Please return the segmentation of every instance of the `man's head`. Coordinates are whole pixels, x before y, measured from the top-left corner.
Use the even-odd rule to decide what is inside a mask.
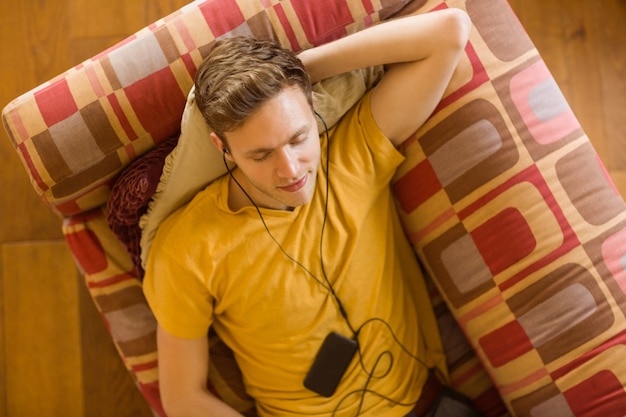
[[[312,90],[309,77],[302,63],[292,51],[283,48],[273,41],[257,39],[250,37],[239,36],[220,40],[216,42],[210,54],[200,65],[195,80],[196,103],[207,123],[220,139],[225,140],[225,133],[237,129],[264,103],[288,86],[296,86],[300,88],[312,109]]]
[[[195,84],[196,104],[213,132],[210,137],[217,147],[231,160],[235,162],[243,175],[242,184],[258,205],[273,208],[285,208],[298,206],[306,203],[312,198],[319,161],[319,138],[313,110],[310,79],[302,63],[293,52],[282,48],[273,42],[244,37],[236,37],[217,42],[213,50],[199,68]]]

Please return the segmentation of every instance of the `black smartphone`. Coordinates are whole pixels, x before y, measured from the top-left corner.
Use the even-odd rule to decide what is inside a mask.
[[[304,387],[325,397],[331,397],[334,393],[341,379],[345,373],[353,358],[358,349],[358,344],[356,340],[346,337],[332,331],[324,340],[304,380]]]

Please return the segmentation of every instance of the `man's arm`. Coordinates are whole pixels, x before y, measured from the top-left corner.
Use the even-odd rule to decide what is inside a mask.
[[[301,53],[300,57],[314,82],[354,69],[384,64],[388,65],[388,71],[372,93],[371,106],[372,114],[380,129],[395,145],[399,145],[425,122],[440,101],[460,58],[468,38],[471,25],[468,17],[463,11],[456,9],[447,9],[434,12],[406,17],[377,25],[339,40]]]
[[[158,325],[157,333],[160,390],[162,402],[167,415],[171,417],[188,416],[199,416],[242,417],[242,415],[227,405],[209,392],[206,387],[209,360],[208,347],[208,338],[204,337],[197,339],[181,339],[170,334]]]

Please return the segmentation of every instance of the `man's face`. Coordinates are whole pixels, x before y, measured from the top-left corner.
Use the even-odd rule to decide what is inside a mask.
[[[242,185],[258,206],[279,209],[288,209],[306,204],[310,201],[314,193],[318,167],[320,162],[320,148],[319,135],[315,118],[303,92],[297,87],[286,87],[275,97],[269,100],[239,128],[225,134],[229,147],[229,155],[244,175]]]

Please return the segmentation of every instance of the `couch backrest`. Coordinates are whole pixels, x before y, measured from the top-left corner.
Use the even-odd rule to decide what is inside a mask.
[[[92,209],[106,202],[111,182],[132,160],[166,138],[178,133],[186,96],[192,84],[197,67],[218,37],[240,34],[276,39],[285,46],[298,51],[364,28],[407,7],[407,1],[393,0],[374,3],[350,0],[319,0],[308,4],[300,1],[234,1],[206,0],[195,2],[145,28],[109,49],[14,100],[6,106],[3,112],[4,125],[30,177],[36,192],[54,211],[66,216]],[[424,4],[425,0],[413,0],[408,7]]]

